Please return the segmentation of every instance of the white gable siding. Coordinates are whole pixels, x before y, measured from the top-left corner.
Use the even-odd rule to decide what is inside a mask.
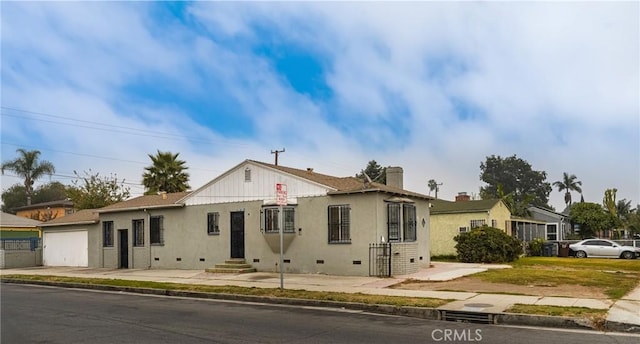
[[[332,189],[304,179],[249,162],[246,162],[220,176],[204,187],[188,196],[185,200],[185,205],[196,205],[260,200],[275,201],[275,183],[283,183],[287,185],[288,198],[290,203],[297,203],[297,197],[319,196],[324,195]],[[245,171],[248,167],[251,171],[251,181],[245,182]]]

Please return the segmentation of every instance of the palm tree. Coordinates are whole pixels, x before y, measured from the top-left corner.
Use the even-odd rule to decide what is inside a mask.
[[[188,184],[189,174],[184,171],[189,167],[183,166],[187,163],[182,160],[177,160],[179,153],[173,154],[170,152],[162,152],[158,150],[156,156],[148,155],[152,162],[152,166],[146,167],[143,176],[143,184],[147,190],[144,194],[154,194],[160,192],[165,192],[170,193],[186,191],[191,187]]]
[[[437,195],[439,190],[439,186],[443,184],[441,183],[437,183],[436,180],[432,179],[428,180],[429,194],[433,191],[435,191],[435,196],[436,200],[438,198]]]
[[[51,162],[44,160],[39,162],[38,158],[41,152],[37,150],[29,151],[20,148],[15,151],[21,156],[13,160],[2,162],[1,171],[3,175],[6,170],[11,170],[20,177],[24,178],[24,184],[27,197],[27,205],[31,205],[31,199],[33,192],[33,186],[35,181],[46,174],[51,175],[55,172],[55,167]]]
[[[572,174],[570,175],[564,171],[563,176],[563,180],[554,182],[553,185],[557,187],[559,192],[565,191],[565,195],[564,199],[568,207],[572,202],[571,195],[571,191],[575,191],[581,193],[583,192],[581,188],[582,182],[575,180],[578,178]]]

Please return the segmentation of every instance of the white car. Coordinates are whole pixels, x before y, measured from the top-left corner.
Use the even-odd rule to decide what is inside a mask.
[[[584,258],[588,257],[601,258],[617,258],[632,259],[640,257],[640,247],[624,246],[610,240],[602,239],[588,239],[572,244],[568,245],[577,258]]]

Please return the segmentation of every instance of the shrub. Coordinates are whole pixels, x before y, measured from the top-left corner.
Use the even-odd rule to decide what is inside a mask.
[[[457,255],[453,254],[449,254],[445,255],[441,255],[431,256],[430,259],[432,261],[454,262],[457,261]]]
[[[523,250],[521,241],[508,235],[503,231],[499,229],[487,226],[483,226],[457,236],[453,239],[457,242],[456,247],[458,260],[462,262],[485,263],[493,263],[510,262],[514,261],[521,255]]]
[[[541,256],[542,254],[543,245],[545,241],[541,238],[536,238],[528,243],[527,247],[528,253],[528,255],[533,256]]]

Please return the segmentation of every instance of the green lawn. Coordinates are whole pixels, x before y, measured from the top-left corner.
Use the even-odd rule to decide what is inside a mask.
[[[512,263],[513,269],[490,270],[473,275],[474,276],[488,282],[522,285],[537,285],[552,286],[561,284],[578,285],[599,288],[611,299],[618,299],[628,293],[636,287],[640,281],[640,260],[585,259],[548,257],[526,257]]]

